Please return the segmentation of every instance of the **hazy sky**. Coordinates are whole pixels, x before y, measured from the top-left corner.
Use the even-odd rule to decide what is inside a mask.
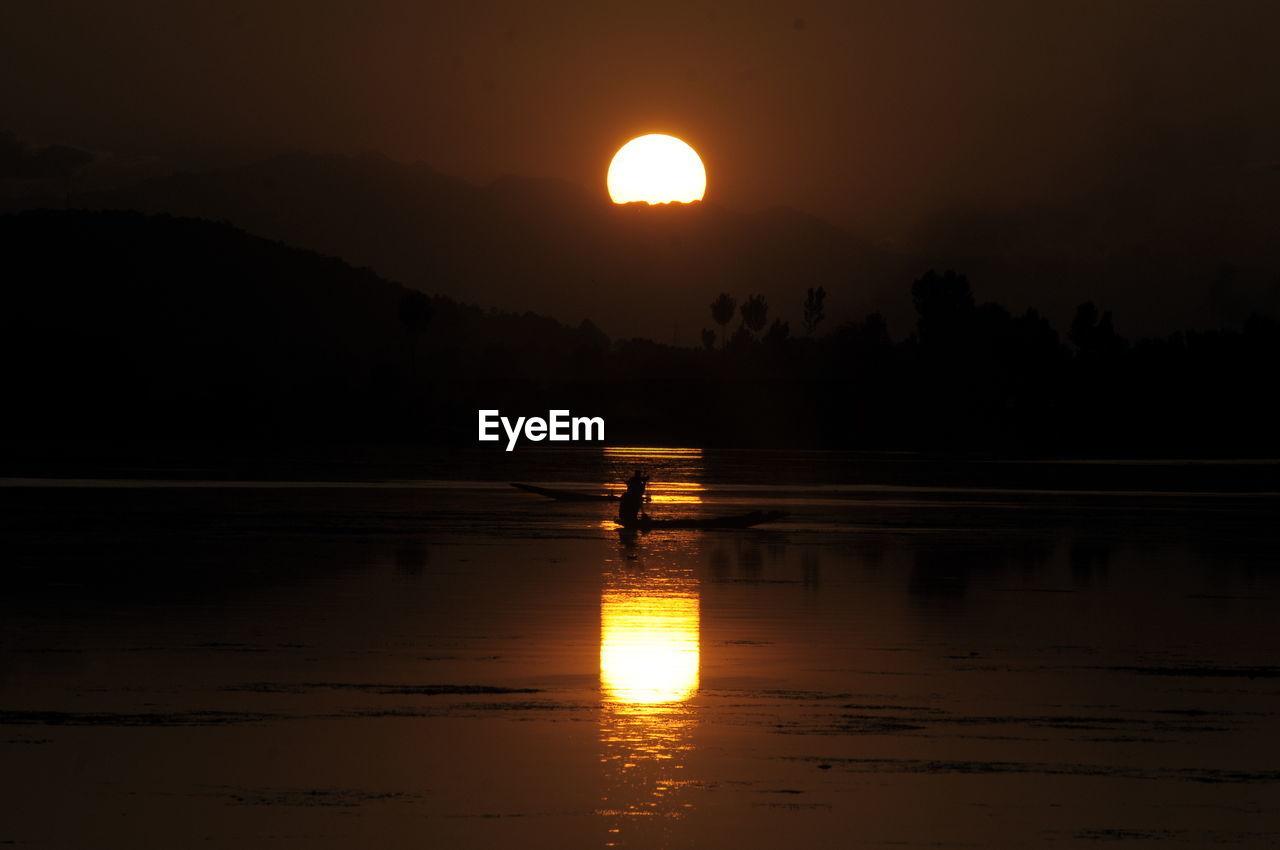
[[[1280,161],[1280,2],[1014,2],[745,2],[547,3],[483,2],[172,2],[42,0],[8,7],[0,33],[0,126],[31,142],[67,144],[113,154],[173,159],[304,150],[350,152],[377,150],[477,181],[509,173],[569,178],[599,188],[613,148],[635,134],[663,130],[682,136],[705,156],[710,198],[744,210],[782,203],[813,211],[878,238],[898,238],[931,216],[950,209],[1048,204],[1113,184],[1170,183]]]

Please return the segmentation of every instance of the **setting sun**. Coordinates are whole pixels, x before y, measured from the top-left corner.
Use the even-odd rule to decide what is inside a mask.
[[[662,134],[649,134],[632,139],[620,148],[612,159],[607,176],[607,186],[611,199],[618,204],[643,202],[651,204],[700,201],[704,195],[706,187],[706,173],[701,159],[691,146],[678,138]]]

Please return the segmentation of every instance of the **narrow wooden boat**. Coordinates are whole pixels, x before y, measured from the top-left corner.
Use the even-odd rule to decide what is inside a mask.
[[[540,487],[533,485],[512,482],[511,486],[523,491],[560,501],[591,502],[603,502],[616,501],[620,498],[616,495],[604,494],[594,494]]]
[[[622,529],[643,531],[665,529],[743,529],[784,518],[788,513],[781,511],[754,511],[749,513],[737,515],[705,518],[672,518],[668,519],[641,517],[633,523],[617,523]]]

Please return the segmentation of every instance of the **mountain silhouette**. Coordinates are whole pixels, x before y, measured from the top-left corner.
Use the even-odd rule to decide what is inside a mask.
[[[1176,328],[1239,327],[1250,313],[1280,314],[1280,244],[1273,236],[1280,228],[1280,163],[1261,162],[1247,168],[1225,168],[1208,176],[1134,172],[1103,186],[1082,188],[1075,197],[1003,210],[978,208],[940,212],[921,226],[912,243],[922,246],[919,267],[948,266],[965,269],[986,297],[1018,309],[1034,305],[1063,324],[1076,303],[1092,299],[1112,308],[1127,333],[1158,336]]]
[[[616,336],[641,336],[690,346],[711,323],[706,305],[720,292],[765,295],[773,316],[798,326],[805,291],[821,285],[828,293],[828,326],[878,310],[900,337],[914,320],[905,288],[927,268],[964,268],[981,296],[1020,310],[1033,306],[1064,327],[1078,304],[1091,299],[1113,311],[1122,332],[1138,336],[1162,335],[1179,328],[1239,327],[1251,313],[1280,313],[1280,256],[1268,235],[1280,223],[1273,200],[1280,188],[1280,167],[1266,162],[1199,180],[1187,175],[1170,182],[1137,173],[1118,186],[1082,188],[1075,196],[1033,206],[939,210],[898,247],[888,249],[797,210],[779,207],[749,214],[725,210],[712,200],[695,205],[613,206],[604,196],[569,181],[506,176],[480,187],[417,163],[401,163],[377,154],[349,156],[294,153],[241,165],[151,177],[78,192],[65,180],[10,182],[0,209],[11,211],[38,207],[142,210],[231,222],[253,233],[341,258],[422,291],[507,310],[540,312],[574,324],[588,317]]]
[[[1254,314],[1237,330],[1191,331],[1132,341],[1116,332],[1110,311],[1080,304],[1064,339],[1044,315],[980,301],[963,273],[929,271],[910,285],[915,330],[896,342],[879,314],[812,334],[790,335],[785,325],[766,325],[764,303],[754,298],[741,304],[744,327],[719,345],[670,346],[643,339],[611,339],[588,320],[572,327],[538,314],[488,310],[410,289],[337,259],[246,233],[226,223],[123,211],[46,210],[0,215],[0,255],[5,258],[4,310],[0,312],[0,347],[8,406],[0,424],[0,442],[91,440],[158,446],[168,441],[279,443],[403,442],[475,446],[476,410],[576,410],[607,419],[610,440],[650,445],[777,446],[1043,454],[1191,456],[1224,451],[1271,457],[1279,424],[1264,377],[1280,370],[1280,323]],[[673,216],[688,216],[684,230],[704,226],[703,209],[681,206],[656,217],[649,208],[615,210],[635,233],[665,236]]]
[[[403,164],[379,155],[343,156],[290,153],[240,167],[148,179],[128,188],[73,195],[71,206],[92,209],[127,209],[230,222],[248,232],[338,257],[423,291],[506,310],[540,312],[575,324],[588,317],[616,336],[638,335],[696,345],[700,328],[711,324],[706,305],[719,291],[765,294],[776,316],[798,320],[806,288],[823,285],[830,294],[832,320],[907,307],[899,285],[909,270],[902,259],[809,215],[783,208],[742,215],[711,203],[619,206],[568,181],[504,177],[480,188],[420,164]]]
[[[8,436],[75,439],[278,438],[291,434],[330,439],[354,435],[437,441],[451,437],[440,429],[472,428],[475,406],[432,388],[465,372],[460,391],[485,393],[489,382],[500,385],[552,370],[546,359],[607,347],[609,340],[589,323],[573,329],[539,315],[502,313],[428,297],[339,260],[255,236],[222,223],[132,212],[36,211],[0,216],[0,255],[5,256],[5,310],[0,313],[0,349],[11,406],[0,431]],[[470,408],[470,418],[444,421],[445,413]]]

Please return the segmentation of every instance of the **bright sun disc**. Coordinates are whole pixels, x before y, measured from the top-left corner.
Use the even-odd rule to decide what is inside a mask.
[[[614,203],[620,204],[642,202],[651,204],[700,201],[705,194],[706,174],[701,160],[693,148],[678,138],[662,134],[650,134],[635,138],[623,145],[613,157],[607,174],[607,188]]]

